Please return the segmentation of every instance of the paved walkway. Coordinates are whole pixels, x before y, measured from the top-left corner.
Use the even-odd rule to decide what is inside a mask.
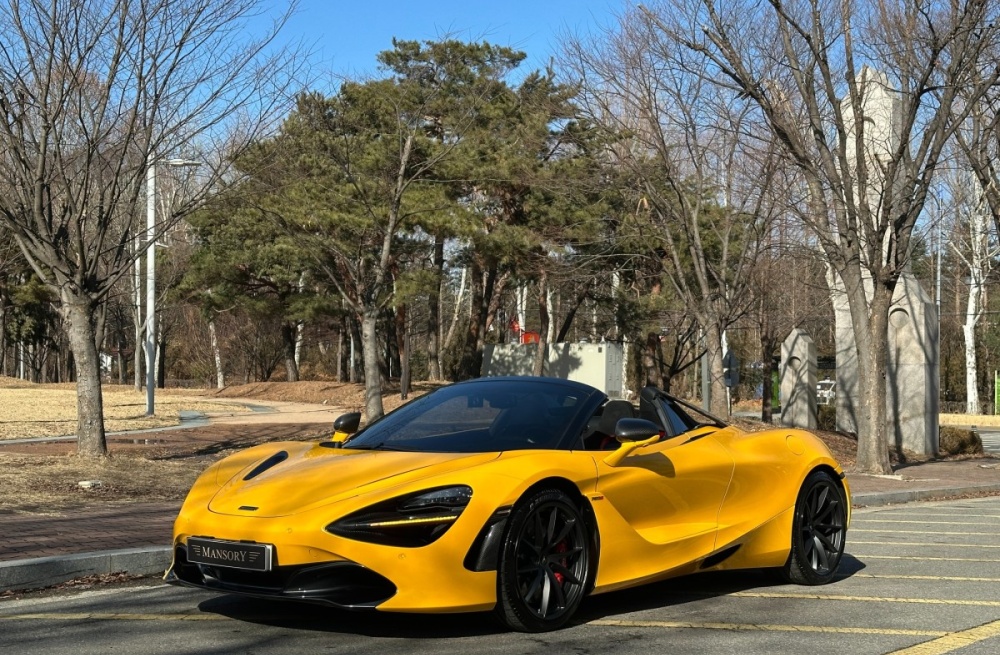
[[[6,561],[151,546],[168,546],[171,542],[173,522],[179,510],[180,502],[168,503],[137,503],[89,508],[71,513],[54,515],[0,514],[0,533],[5,535],[0,545],[0,561]]]

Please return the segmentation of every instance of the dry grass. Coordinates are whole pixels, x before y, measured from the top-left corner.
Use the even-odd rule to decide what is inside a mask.
[[[77,420],[75,384],[41,385],[0,377],[0,440],[20,438],[60,436],[75,434]],[[103,390],[105,429],[109,432],[143,429],[176,425],[180,422],[179,414],[181,410],[197,411],[208,414],[222,412],[230,413],[249,411],[244,405],[215,401],[207,402],[205,397],[194,394],[158,393],[156,400],[156,417],[145,417],[145,392],[137,392],[131,387],[105,386]]]
[[[56,514],[81,507],[136,502],[180,502],[198,475],[212,462],[237,450],[272,437],[266,432],[242,437],[232,446],[223,445],[207,454],[198,454],[204,444],[194,443],[189,450],[165,450],[157,446],[146,450],[117,450],[108,458],[97,462],[71,455],[57,455],[0,453],[0,510],[36,514]],[[145,418],[145,393],[137,393],[130,387],[104,386],[105,424],[109,432],[178,424],[178,410],[200,411],[210,415],[249,411],[237,399],[252,403],[256,400],[322,404],[360,411],[364,403],[364,385],[332,382],[274,382],[235,386],[220,390],[167,389],[157,391],[156,405],[158,417]],[[0,438],[72,435],[76,428],[76,396],[74,384],[34,384],[0,376]],[[398,391],[387,391],[382,400],[387,411],[402,403]],[[415,386],[411,399],[439,385],[420,383]],[[89,490],[79,487],[79,481],[100,480],[101,486]],[[291,439],[316,439],[316,435],[284,436]]]
[[[363,411],[365,403],[365,390],[363,384],[325,381],[302,381],[297,383],[279,382],[261,382],[228,387],[220,390],[209,390],[204,392],[204,397],[216,399],[237,398],[249,400],[253,399],[323,404],[343,408],[347,411]],[[383,397],[383,407],[386,412],[393,410],[404,402],[400,397],[398,388],[386,388]],[[408,400],[429,392],[445,383],[420,381],[413,384]]]
[[[106,505],[140,500],[146,502],[182,500],[198,474],[208,465],[205,459],[188,458],[177,460],[153,460],[120,454],[106,460],[96,462],[73,456],[46,456],[5,454],[0,457],[0,491],[0,508],[33,514],[60,513],[73,508],[97,504]],[[78,483],[86,480],[100,480],[102,486],[89,490],[81,488]]]

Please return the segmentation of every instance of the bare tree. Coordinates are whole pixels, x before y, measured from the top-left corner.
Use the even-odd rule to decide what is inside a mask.
[[[5,375],[8,370],[7,347],[7,307],[12,273],[24,267],[24,260],[9,230],[0,225],[0,375]]]
[[[263,0],[11,0],[0,7],[0,180],[10,193],[0,194],[0,223],[10,231],[38,276],[58,294],[74,357],[77,381],[79,453],[96,458],[106,454],[96,332],[99,306],[115,284],[173,222],[197,205],[223,170],[217,163],[228,160],[271,123],[284,107],[288,82],[295,73],[288,51],[272,47],[271,40],[283,21],[281,14],[263,38],[253,39],[246,35],[246,22],[265,13]],[[132,246],[142,212],[143,182],[147,169],[161,159],[180,155],[203,160],[201,192],[192,194],[173,216],[161,221],[138,250]]]
[[[845,288],[857,345],[860,399],[858,469],[876,474],[889,472],[886,388],[889,310],[894,291],[911,255],[911,237],[944,146],[975,101],[996,82],[1000,68],[981,76],[979,62],[998,39],[997,4],[984,0],[957,3],[868,1],[833,3],[804,0],[752,2],[721,2],[714,0],[675,0],[647,12],[664,33],[710,65],[707,71],[718,85],[738,91],[762,116],[804,178],[809,193],[801,217],[812,228],[830,264]],[[891,111],[871,99],[878,93],[891,96],[895,104]],[[888,130],[873,127],[887,122],[876,113],[891,113]]]
[[[708,71],[687,69],[691,57],[687,50],[659,28],[657,20],[639,9],[623,16],[619,30],[588,41],[572,41],[568,47],[567,63],[586,90],[584,103],[593,121],[622,136],[611,157],[635,179],[633,228],[650,257],[661,261],[662,271],[674,292],[704,331],[711,383],[711,410],[721,415],[728,412],[723,365],[723,335],[728,325],[747,309],[749,270],[760,232],[778,207],[768,191],[777,172],[774,149],[766,140],[755,142],[744,138],[754,117],[734,91],[708,83]]]
[[[967,120],[957,134],[960,154],[959,167],[971,170],[976,182],[973,186],[978,197],[968,198],[968,180],[949,180],[949,194],[955,203],[964,205],[968,210],[968,241],[962,251],[952,243],[952,247],[970,272],[970,286],[963,328],[966,356],[966,412],[972,414],[980,413],[978,392],[975,330],[985,309],[985,283],[996,253],[990,251],[988,221],[992,220],[994,231],[1000,235],[1000,172],[997,167],[1000,155],[1000,94],[994,90],[972,102]]]
[[[990,276],[997,253],[995,239],[991,239],[991,223],[987,195],[964,166],[946,176],[944,182],[956,219],[955,232],[949,244],[957,259],[968,274],[968,292],[962,326],[965,353],[966,413],[974,415],[983,413],[979,401],[977,347],[976,331],[986,311],[987,282]]]

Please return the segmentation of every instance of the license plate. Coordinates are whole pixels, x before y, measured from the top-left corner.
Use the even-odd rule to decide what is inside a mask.
[[[262,544],[216,540],[192,537],[188,539],[187,557],[189,561],[202,564],[258,571],[270,571],[272,567],[273,555],[273,546],[269,544]]]

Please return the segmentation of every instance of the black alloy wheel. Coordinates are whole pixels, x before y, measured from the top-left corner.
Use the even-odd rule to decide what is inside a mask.
[[[578,608],[587,587],[591,554],[591,538],[579,509],[567,495],[559,490],[541,490],[517,505],[511,515],[501,554],[498,576],[498,600],[496,612],[501,621],[512,629],[528,632],[538,632],[556,629],[566,623]]]
[[[798,495],[793,522],[790,556],[781,572],[787,580],[796,584],[815,585],[831,582],[834,578],[845,548],[847,510],[843,492],[835,479],[826,470],[816,470],[807,477]]]

